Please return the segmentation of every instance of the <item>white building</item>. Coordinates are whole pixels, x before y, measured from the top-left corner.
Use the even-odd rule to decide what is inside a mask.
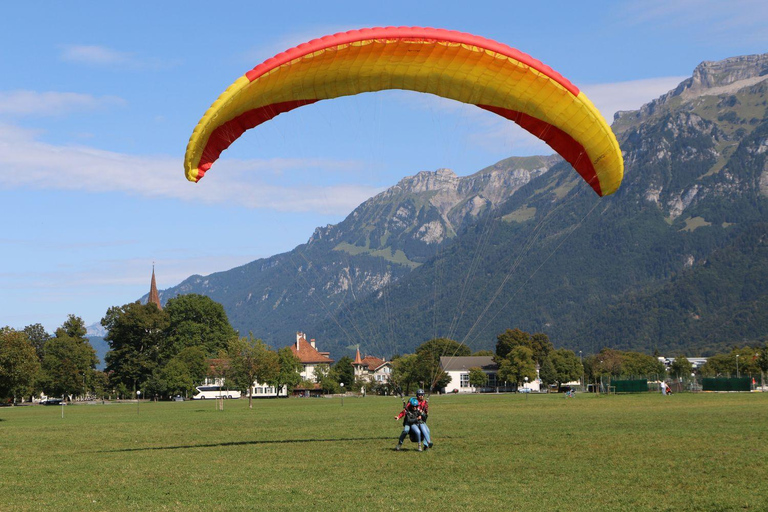
[[[287,386],[282,386],[279,395],[275,387],[255,381],[251,388],[252,396],[256,398],[283,397],[287,397]],[[221,396],[235,395],[227,391],[234,391],[229,386],[224,377],[207,376],[198,388],[204,388],[219,387],[221,392]],[[223,371],[225,373],[229,366],[229,361],[226,359],[212,359],[208,362],[211,369],[210,373],[214,375]],[[247,396],[246,392],[243,396]]]
[[[301,378],[311,382],[315,382],[315,368],[320,365],[325,365],[329,367],[333,364],[334,360],[329,358],[329,352],[321,352],[317,350],[316,343],[314,339],[307,341],[304,332],[296,332],[296,343],[291,345],[291,350],[298,358],[302,365]]]
[[[440,368],[449,375],[450,380],[442,392],[447,393],[472,393],[476,392],[513,391],[517,390],[516,383],[500,381],[498,377],[499,365],[493,361],[493,356],[465,356],[461,357],[440,357]],[[479,389],[470,385],[469,374],[470,368],[479,367],[487,374],[488,380],[485,386]],[[531,382],[527,382],[521,387],[536,392],[540,391],[541,386],[538,378]]]

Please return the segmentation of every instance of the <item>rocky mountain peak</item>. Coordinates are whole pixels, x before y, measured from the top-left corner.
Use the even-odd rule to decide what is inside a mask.
[[[763,81],[768,80],[768,53],[764,54],[733,57],[718,61],[706,61],[699,64],[694,70],[691,77],[680,83],[676,88],[645,105],[636,111],[620,111],[615,114],[613,127],[615,132],[619,133],[625,130],[628,126],[681,103],[685,104],[703,96],[715,96],[725,94],[732,94],[744,88],[749,87]]]
[[[402,180],[390,190],[394,193],[404,192],[407,193],[421,193],[438,190],[457,189],[460,178],[451,170],[446,168],[442,168],[434,171],[422,171],[413,176],[407,177]]]

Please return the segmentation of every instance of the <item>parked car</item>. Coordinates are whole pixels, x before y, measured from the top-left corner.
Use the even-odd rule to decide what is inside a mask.
[[[532,391],[532,389],[530,388],[518,388],[518,393],[531,393]]]
[[[40,401],[41,405],[66,405],[66,402],[64,401],[60,398],[49,398],[41,402]]]
[[[177,396],[173,397],[173,401],[184,401],[185,399],[185,398],[179,395],[175,395]]]

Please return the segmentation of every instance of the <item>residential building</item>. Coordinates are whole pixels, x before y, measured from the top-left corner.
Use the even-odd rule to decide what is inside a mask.
[[[441,391],[445,393],[466,393],[500,391],[511,391],[517,388],[515,383],[506,383],[498,380],[498,364],[494,362],[492,356],[465,356],[461,357],[440,357],[440,368],[447,373],[450,379],[448,383]],[[479,389],[470,385],[469,376],[469,369],[475,367],[479,367],[487,374],[488,380],[485,386]],[[527,383],[527,387],[533,387],[537,382]]]
[[[229,366],[229,360],[225,359],[211,359],[207,361],[210,369],[209,374],[198,388],[215,386],[220,387],[222,396],[228,396],[227,391],[232,390],[227,384],[225,376]],[[254,381],[251,388],[251,393],[253,398],[265,398],[284,397],[288,396],[287,391],[287,386],[282,386],[279,393],[275,387],[267,384]],[[241,396],[247,397],[249,393],[245,393]]]
[[[330,367],[335,361],[329,357],[329,352],[321,352],[317,349],[315,339],[307,340],[304,332],[296,332],[296,343],[291,345],[292,352],[297,356],[301,363],[302,367],[301,376],[303,380],[311,381],[315,381],[315,370],[318,365],[326,365]]]
[[[367,355],[361,359],[359,348],[357,348],[355,360],[352,363],[354,370],[354,375],[355,379],[366,379],[373,383],[382,384],[389,382],[390,377],[392,370],[392,366],[391,362],[373,356]]]

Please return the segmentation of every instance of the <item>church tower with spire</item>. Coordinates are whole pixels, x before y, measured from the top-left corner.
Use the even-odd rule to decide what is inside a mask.
[[[151,285],[148,299],[148,303],[155,303],[159,310],[163,310],[160,302],[158,290],[157,290],[155,274],[154,269],[154,264],[153,264],[151,281]]]

